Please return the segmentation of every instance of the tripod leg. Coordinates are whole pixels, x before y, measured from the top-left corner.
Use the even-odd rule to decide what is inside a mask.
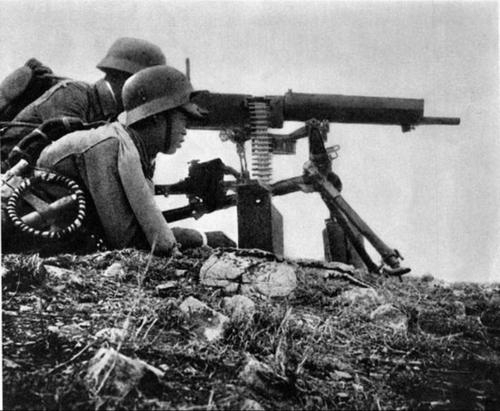
[[[334,206],[328,206],[332,215],[334,216],[339,224],[342,228],[350,243],[353,247],[369,271],[375,273],[379,272],[379,268],[373,261],[367,252],[362,241],[362,238],[355,233],[351,225],[348,221],[346,217]]]
[[[368,240],[381,256],[384,262],[389,267],[384,267],[384,271],[388,274],[398,276],[408,273],[412,269],[399,266],[401,257],[398,251],[387,246],[356,212],[343,198],[338,190],[324,176],[320,174],[316,166],[311,162],[305,164],[305,169],[309,179],[312,179],[316,188],[320,193],[323,200],[330,210],[334,209],[338,209],[361,234]]]

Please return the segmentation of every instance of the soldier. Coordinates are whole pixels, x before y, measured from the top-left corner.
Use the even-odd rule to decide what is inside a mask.
[[[187,117],[202,117],[202,110],[189,100],[193,89],[185,75],[168,65],[144,69],[133,76],[124,84],[123,97],[126,123],[114,122],[95,129],[70,133],[44,149],[37,163],[38,167],[56,172],[76,181],[86,193],[90,207],[88,223],[100,227],[102,237],[109,248],[135,247],[140,248],[154,248],[155,254],[170,255],[180,242],[181,247],[194,247],[206,244],[213,246],[235,246],[234,242],[220,232],[202,233],[195,230],[178,228],[170,229],[154,199],[152,161],[159,152],[174,154],[184,141]]]
[[[71,80],[63,80],[49,90],[17,114],[12,122],[20,122],[40,124],[49,119],[59,117],[76,117],[87,123],[102,121],[115,120],[117,116],[123,109],[121,94],[124,82],[132,75],[142,69],[153,66],[166,64],[165,56],[159,47],[147,41],[134,38],[120,38],[113,43],[106,56],[96,66],[105,73],[104,78],[91,85],[83,82]],[[11,149],[33,129],[24,127],[10,127],[0,135],[1,143],[2,173],[13,165],[5,162]]]

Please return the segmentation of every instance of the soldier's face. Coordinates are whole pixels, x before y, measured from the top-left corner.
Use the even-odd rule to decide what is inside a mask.
[[[164,152],[167,154],[174,154],[181,146],[184,141],[184,138],[186,134],[186,125],[187,121],[186,116],[182,111],[177,110],[173,110],[168,113],[167,120],[168,125],[165,138],[168,146]]]

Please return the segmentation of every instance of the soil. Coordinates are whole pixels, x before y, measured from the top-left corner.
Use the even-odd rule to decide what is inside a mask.
[[[322,268],[302,267],[297,269],[298,287],[290,297],[275,299],[254,298],[257,311],[248,319],[233,319],[227,325],[221,339],[211,342],[204,340],[178,306],[189,296],[195,297],[219,312],[224,312],[222,291],[202,286],[198,280],[200,267],[213,251],[207,247],[189,251],[174,259],[159,258],[134,250],[113,251],[84,256],[64,255],[42,258],[37,255],[8,254],[2,256],[3,409],[34,410],[140,409],[145,410],[169,409],[190,410],[279,409],[283,410],[342,409],[499,410],[500,403],[500,286],[496,284],[462,283],[447,284],[428,276],[420,277],[388,278],[357,273],[356,278],[372,287],[376,299],[361,296],[355,301],[345,298],[346,291],[362,288],[342,277],[327,278]],[[162,378],[144,378],[122,397],[112,396],[103,391],[89,389],[85,377],[91,359],[100,347],[112,347],[128,357],[141,360],[163,372]],[[374,318],[374,309],[388,303],[406,319],[402,327]],[[268,372],[259,374],[260,383],[244,380],[240,374],[251,357],[267,365]],[[108,328],[121,329],[126,337],[118,343],[101,332]],[[160,293],[156,286],[169,283]]]

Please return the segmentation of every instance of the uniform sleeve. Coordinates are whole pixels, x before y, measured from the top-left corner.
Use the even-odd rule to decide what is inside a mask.
[[[107,243],[111,248],[124,248],[134,246],[133,241],[139,228],[129,205],[120,181],[117,169],[118,141],[110,138],[92,147],[78,161],[77,166],[91,196],[101,223]],[[38,163],[39,166],[43,166],[43,154]],[[61,169],[65,165],[60,162],[57,167]]]
[[[103,141],[86,152],[81,167],[84,171],[87,187],[92,197],[108,243],[112,248],[123,248],[143,245],[136,244],[137,240],[146,237],[150,247],[155,244],[155,254],[164,255],[170,253],[175,243],[175,239],[154,199],[154,194],[143,175],[137,151],[126,149],[118,139],[110,138]]]
[[[151,181],[147,180],[143,173],[139,155],[131,140],[120,141],[118,157],[118,173],[128,201],[139,224],[151,247],[155,246],[155,254],[169,254],[174,246],[176,242],[175,238],[154,198],[154,190]]]

